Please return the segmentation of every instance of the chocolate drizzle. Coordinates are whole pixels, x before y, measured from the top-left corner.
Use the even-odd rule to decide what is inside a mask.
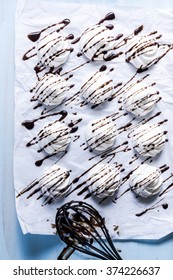
[[[135,214],[137,217],[141,217],[142,216],[148,212],[155,209],[160,208],[160,206],[164,205],[162,204],[163,198],[161,199],[151,206],[152,207],[147,208],[143,211]]]
[[[100,163],[112,163],[112,165],[116,165],[121,173],[120,189],[111,200],[115,204],[127,194],[130,195],[131,189],[128,185],[128,181],[132,173],[135,169],[135,164],[141,164],[153,162],[154,164],[154,159],[150,157],[145,158],[142,162],[139,155],[134,153],[131,144],[131,140],[127,139],[127,132],[133,130],[142,124],[148,123],[154,119],[159,126],[167,122],[167,119],[156,119],[161,116],[161,112],[154,113],[149,117],[141,119],[136,117],[125,118],[129,114],[124,111],[123,95],[129,90],[133,89],[138,84],[145,80],[147,82],[146,90],[152,87],[156,84],[148,81],[149,74],[143,75],[139,74],[144,70],[140,67],[136,72],[125,84],[117,80],[117,85],[114,85],[112,95],[107,100],[110,102],[116,99],[114,113],[105,117],[107,123],[113,122],[116,127],[116,134],[120,136],[117,143],[109,149],[98,154],[89,154],[88,152],[87,168],[78,174],[66,188],[73,186],[72,190],[65,196],[68,197],[72,194],[79,196],[83,199],[89,199],[93,193],[89,191],[91,176],[88,174]],[[91,48],[88,42],[84,45],[84,49],[78,53],[74,51],[73,55],[78,62],[76,67],[67,68],[63,66],[58,68],[50,67],[50,69],[40,63],[35,68],[36,74],[46,69],[45,72],[64,76],[73,73],[65,79],[67,80],[74,76],[74,81],[76,72],[97,60],[98,56],[102,53],[105,65],[98,64],[97,73],[101,74],[109,69],[108,62],[113,60],[124,54],[124,47],[133,37],[138,36],[145,26],[141,25],[132,32],[129,36],[125,37],[121,34],[109,38],[109,42],[115,45],[108,50],[103,50],[106,45],[102,45],[93,56],[91,60],[80,63],[81,57]],[[75,102],[75,109],[80,106],[79,110],[89,102],[80,100],[81,91],[78,89],[72,94],[68,93],[61,105],[67,107],[71,104],[71,109],[68,108],[59,112],[55,112],[58,106],[42,108],[41,116],[32,120],[25,120],[22,124],[25,128],[30,130],[34,128],[36,122],[46,119],[53,116],[58,116],[58,121],[62,121],[66,118],[68,109],[72,115],[77,115],[73,110],[73,102]],[[82,135],[79,134],[80,130],[78,124],[82,122],[82,117],[75,120],[71,119],[67,121],[67,126],[71,135],[73,143],[79,141],[79,157],[81,152],[86,153],[90,150],[91,153],[98,147],[100,139],[102,144],[113,137],[113,125],[105,136],[100,135],[96,142],[92,136],[89,140],[91,144],[83,143]],[[162,192],[157,196],[156,201],[153,205],[136,214],[136,217],[140,217],[152,210],[161,208],[165,210],[168,209],[168,203],[165,202],[165,195],[173,190],[172,173],[163,182]],[[44,198],[44,193],[41,193],[41,188],[39,185],[41,179],[36,179],[23,190],[19,193],[18,197],[27,193],[27,199],[35,197],[37,201]],[[35,163],[36,166],[41,166],[45,160],[55,156],[56,162],[66,155],[66,150],[57,156],[57,152],[55,153],[43,155]],[[29,33],[28,37],[33,43],[46,37],[41,38],[42,33],[48,29],[56,27],[56,23],[38,32]],[[148,64],[145,70],[152,65],[157,63],[172,47],[172,45],[164,44],[161,46],[156,43],[153,47],[158,46],[163,49],[163,54],[158,57]],[[37,55],[35,46],[24,54],[23,60],[27,60]],[[27,147],[38,144],[41,138],[45,137],[43,130],[38,137],[34,137],[31,141],[27,143]],[[106,21],[115,19],[115,15],[111,12],[98,22],[93,28],[95,28]],[[74,45],[80,41],[81,36],[74,39],[74,35],[70,34],[65,37],[65,40],[73,40],[70,43]],[[114,28],[114,24],[108,24],[102,27],[101,33],[104,37],[104,31],[111,30]],[[146,52],[142,45],[140,52],[136,52],[126,60],[129,61],[137,56],[142,52]],[[58,32],[71,22],[69,20],[65,20],[57,24],[64,26],[55,32]],[[149,95],[151,97],[155,96],[158,103],[161,99],[157,90]],[[160,167],[161,173],[168,172],[170,167],[165,164]],[[53,197],[48,197],[42,205],[54,203]],[[161,36],[156,32],[151,32],[148,37],[154,36],[157,40]],[[127,158],[127,162],[123,165],[113,161],[121,161],[121,153],[123,159]],[[37,97],[35,94],[30,101],[37,101]],[[139,102],[135,101],[134,108],[140,106]],[[100,204],[104,202],[107,198],[96,201]],[[43,153],[44,147],[37,150],[38,153]],[[93,126],[91,131],[95,132],[99,129]],[[90,109],[95,109],[99,104],[94,104]],[[114,71],[116,76],[116,66],[109,71]],[[74,50],[70,47],[67,51],[71,52]],[[34,107],[35,109],[41,106],[41,103]],[[162,134],[166,135],[168,131],[164,130]],[[96,93],[93,91],[90,97]],[[132,133],[131,131],[128,135],[129,138]],[[140,91],[144,90],[141,85]],[[76,86],[72,84],[69,88]],[[48,33],[52,34],[55,30]],[[116,102],[119,103],[116,108]],[[94,74],[89,81],[90,83]],[[39,109],[35,113],[39,113]],[[149,47],[147,42],[146,47]],[[99,128],[102,125],[98,124]]]
[[[36,50],[35,46],[30,49],[23,55],[22,60],[25,61],[37,55],[36,51],[34,50]]]
[[[115,19],[115,14],[112,12],[109,13],[102,19],[98,22],[98,26],[99,25],[105,22],[106,21]],[[82,36],[78,37],[71,42],[73,44],[75,44],[79,42],[81,38],[81,37]],[[111,30],[115,27],[111,24],[110,24],[106,26],[106,28]],[[78,53],[78,56],[81,56],[82,54],[83,53]]]
[[[58,32],[70,23],[70,20],[68,19],[64,19],[64,20],[58,23],[48,26],[40,31],[36,32],[31,32],[33,33],[28,34],[28,39],[32,41],[32,42],[36,42],[40,37],[41,33],[42,33],[47,30],[53,27],[56,27],[58,25],[63,24],[63,26],[58,28],[56,31]]]
[[[40,121],[38,120],[46,119],[46,118],[58,115],[60,115],[59,121],[61,121],[66,118],[67,114],[68,114],[67,111],[63,110],[64,111],[57,112],[50,114],[44,115],[40,117],[33,120],[27,120],[23,122],[22,123],[22,127],[23,125],[26,129],[30,130],[34,128],[35,122]]]
[[[100,20],[98,24],[101,24],[106,21],[115,19],[115,15],[114,12],[109,12],[104,18]]]
[[[135,37],[137,35],[143,30],[144,26],[143,25],[139,26],[136,30],[135,28],[134,32]]]
[[[70,133],[74,133],[78,130],[78,126],[75,126],[82,121],[82,118],[78,118],[80,119],[74,121],[73,119],[68,125],[69,128],[71,128]]]
[[[55,153],[46,155],[45,157],[39,160],[35,161],[35,166],[40,167],[42,165],[44,161],[56,155],[57,157],[57,152]],[[58,162],[59,161],[66,155],[67,151],[65,151],[60,154],[62,155],[58,158],[59,159],[55,161]]]

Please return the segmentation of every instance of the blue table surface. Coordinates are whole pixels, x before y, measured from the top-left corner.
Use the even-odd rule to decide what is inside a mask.
[[[16,0],[0,0],[0,218],[0,260],[55,260],[64,246],[63,242],[56,236],[32,235],[23,235],[18,222],[15,209],[15,204],[13,178],[13,147],[14,95],[15,66],[14,62],[15,18]],[[142,260],[169,260],[173,259],[173,233],[160,240],[125,240],[116,242],[116,247],[121,250],[121,256],[126,260],[133,260],[137,259]],[[112,3],[116,6],[138,6],[164,9],[167,8],[173,8],[173,0],[118,0],[97,0],[93,1],[89,0],[46,0],[52,2],[74,3],[98,3],[102,4]],[[87,257],[79,253],[75,252],[70,259],[87,259]]]

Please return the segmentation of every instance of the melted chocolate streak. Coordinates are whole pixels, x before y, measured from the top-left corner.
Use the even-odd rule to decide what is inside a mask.
[[[68,19],[64,19],[64,20],[60,22],[49,26],[45,28],[40,31],[36,32],[31,32],[33,33],[28,34],[28,39],[29,39],[33,42],[34,42],[38,41],[41,35],[41,33],[42,33],[47,30],[58,25],[62,24],[63,25],[56,30],[58,32],[67,26],[70,22],[70,20]],[[32,48],[24,54],[23,59],[23,60],[27,60],[36,55],[38,53],[33,54],[30,56],[27,55],[31,52],[31,51],[36,49],[35,45],[33,48]],[[54,32],[55,32],[54,29],[53,31],[43,37],[42,40]],[[73,38],[70,33],[70,35],[66,38],[69,39],[73,39]]]
[[[161,115],[161,112],[157,112],[156,114],[146,119],[144,118],[139,122],[134,125],[131,123],[131,125],[129,124],[126,130],[129,130],[129,127],[131,131],[128,135],[128,138],[130,138],[133,133],[134,129],[138,128],[140,125],[148,123],[148,122],[157,117]],[[157,125],[159,126],[163,124],[168,121],[166,118],[165,120],[158,122]],[[131,119],[133,120],[137,119],[135,118]]]
[[[49,155],[48,155],[41,159],[36,161],[35,164],[37,167],[40,167],[46,159],[47,159],[53,156],[57,155],[57,152]],[[63,152],[62,151],[61,155],[55,163],[57,163],[59,161],[66,155],[67,151],[67,150]]]
[[[27,129],[30,130],[34,128],[35,124],[35,122],[36,122],[43,119],[53,116],[60,115],[59,121],[61,121],[65,119],[68,113],[66,112],[68,111],[62,110],[64,111],[57,112],[50,114],[44,115],[38,118],[31,120],[27,120],[23,122],[22,121],[22,125]]]
[[[161,199],[151,206],[152,207],[147,208],[143,211],[139,213],[134,214],[138,217],[140,217],[147,213],[149,211],[153,210],[157,208],[160,208],[161,205],[163,208],[163,209],[167,209],[168,207],[168,205],[164,203],[160,203],[163,202],[164,198]]]

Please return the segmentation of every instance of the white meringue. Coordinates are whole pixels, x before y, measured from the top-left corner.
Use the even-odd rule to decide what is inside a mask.
[[[69,180],[70,172],[63,167],[60,166],[56,164],[54,164],[54,165],[44,170],[43,174],[40,180],[39,181],[39,185],[43,194],[46,196],[49,196],[53,198],[58,198],[63,196],[68,192],[70,188],[69,184]]]
[[[159,98],[159,92],[154,89],[153,85],[151,85],[147,86],[144,81],[140,81],[140,82],[133,83],[129,85],[127,89],[125,89],[123,97],[123,101],[125,109],[130,112],[138,116],[143,116],[147,114],[153,110],[156,103],[158,102]]]
[[[165,133],[161,130],[157,124],[151,124],[147,123],[141,125],[135,129],[134,130],[132,136],[132,140],[134,149],[142,156],[149,156],[153,157],[155,156],[163,150],[165,142]]]
[[[115,125],[111,119],[109,118],[104,118],[100,119],[97,119],[93,121],[92,121],[87,125],[86,134],[86,140],[91,149],[97,152],[101,152],[106,150],[112,147],[114,144],[116,137],[116,130]]]
[[[109,71],[97,71],[93,76],[89,78],[87,82],[82,86],[81,91],[82,95],[86,100],[87,101],[93,104],[99,104],[107,100],[111,95],[113,91],[113,87],[114,88],[112,79],[109,77],[108,72]]]
[[[52,74],[47,74],[41,78],[36,85],[34,89],[35,97],[34,95],[34,100],[36,99],[40,101],[40,102],[50,106],[53,105],[58,105],[62,103],[66,96],[66,92],[69,88],[66,82],[61,76],[57,76]]]
[[[136,35],[138,36],[135,36],[127,42],[126,49],[126,61],[131,63],[132,64],[138,69],[143,70],[149,67],[154,64],[156,58],[157,59],[159,56],[159,45],[155,39],[156,38],[151,38],[150,36],[144,35],[146,36],[142,36]]]
[[[82,35],[80,39],[80,46],[83,54],[90,60],[106,60],[106,56],[107,58],[113,51],[114,46],[115,42],[114,43],[114,38],[111,34],[110,30],[106,27],[99,24],[97,24],[85,30]]]
[[[40,149],[39,152],[43,150],[44,150],[49,154],[55,154],[59,152],[62,152],[66,150],[71,140],[71,137],[69,133],[70,131],[68,127],[64,124],[58,121],[56,121],[51,123],[50,123],[43,128],[39,133],[38,136]]]
[[[106,163],[106,164],[101,163],[97,165],[89,172],[89,184],[90,182],[89,189],[90,193],[100,198],[103,198],[109,196],[113,196],[115,192],[119,187],[120,182],[120,178],[119,169],[116,167],[112,168],[111,165]]]
[[[153,166],[146,164],[142,164],[144,165],[140,165],[137,169],[136,168],[130,177],[129,182],[131,189],[138,195],[144,198],[147,198],[157,194],[158,193],[159,193],[163,180],[162,178],[160,169]]]
[[[43,66],[43,65],[56,68],[67,61],[68,58],[71,51],[69,40],[59,34],[59,33],[55,31],[51,33],[46,35],[44,34],[46,33],[42,33],[40,38],[37,42],[37,50],[38,62],[38,66]]]

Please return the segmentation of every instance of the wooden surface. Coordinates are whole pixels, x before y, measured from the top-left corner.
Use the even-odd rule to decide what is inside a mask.
[[[16,0],[0,0],[0,260],[9,259],[13,260],[18,259],[55,259],[64,246],[57,236],[31,235],[23,235],[19,226],[16,215],[14,194],[13,177],[13,133],[14,97],[14,90],[15,68],[14,57],[15,27],[15,14]],[[116,247],[122,251],[121,254],[124,259],[173,259],[173,234],[172,234],[160,240],[148,241],[143,240],[137,241],[124,240],[116,243]],[[103,0],[91,1],[87,0],[83,1],[79,1],[75,0],[71,1],[66,0],[62,2],[79,2],[83,3],[85,2],[114,3],[116,5],[146,6],[153,7],[166,8],[173,7],[173,0],[117,0]],[[86,257],[76,252],[72,257],[72,259],[86,259]],[[53,1],[63,1],[61,0],[48,0]]]

